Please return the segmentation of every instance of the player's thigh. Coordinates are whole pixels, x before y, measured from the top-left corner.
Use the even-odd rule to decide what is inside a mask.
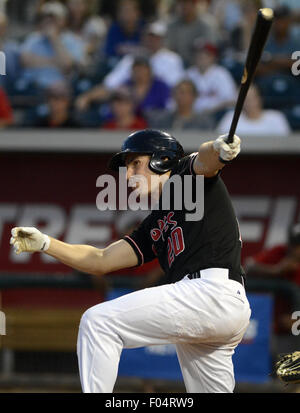
[[[155,344],[162,344],[172,342],[176,339],[176,329],[174,321],[174,315],[177,311],[178,305],[173,289],[173,284],[149,288],[130,293],[113,300],[102,303],[91,308],[85,312],[82,318],[81,326],[86,322],[93,323],[96,331],[103,333],[113,331],[120,336],[125,348],[130,348]]]
[[[224,344],[239,342],[246,327],[249,321],[249,305],[246,296],[241,297],[233,288],[226,287],[222,283],[199,279],[185,279],[175,284],[177,290],[178,302],[178,306],[174,314],[174,320],[178,337],[178,341],[194,343]]]
[[[198,393],[229,393],[233,392],[235,383],[233,365],[232,361],[233,347],[229,346],[228,347],[224,346],[221,348],[199,344],[180,343],[176,345],[176,349],[187,392]]]

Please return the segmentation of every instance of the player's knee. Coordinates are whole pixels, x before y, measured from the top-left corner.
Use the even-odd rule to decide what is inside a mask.
[[[101,326],[104,324],[104,320],[106,319],[105,315],[105,311],[102,311],[102,306],[101,304],[90,308],[84,312],[81,318],[79,327],[80,331],[87,331],[91,329],[94,329],[101,330]]]

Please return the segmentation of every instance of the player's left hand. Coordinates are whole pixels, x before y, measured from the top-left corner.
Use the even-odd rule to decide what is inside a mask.
[[[16,227],[12,229],[11,234],[12,236],[10,240],[10,244],[14,246],[14,251],[15,249],[16,254],[20,254],[22,252],[30,252],[45,251],[49,248],[50,240],[48,236],[37,229],[33,227]]]
[[[218,152],[221,159],[227,162],[232,160],[239,154],[240,150],[240,145],[241,141],[239,137],[236,135],[234,135],[232,143],[225,143],[226,138],[227,140],[228,134],[227,134],[219,136],[214,142],[213,145],[214,149]]]

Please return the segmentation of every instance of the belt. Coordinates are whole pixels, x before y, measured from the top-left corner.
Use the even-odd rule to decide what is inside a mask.
[[[189,279],[203,278],[204,279],[218,279],[220,280],[231,279],[235,281],[240,282],[244,287],[244,279],[242,275],[239,275],[240,279],[235,279],[230,277],[230,273],[228,269],[216,268],[211,268],[207,269],[199,270],[190,274],[186,274]]]

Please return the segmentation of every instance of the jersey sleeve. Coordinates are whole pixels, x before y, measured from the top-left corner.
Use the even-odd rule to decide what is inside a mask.
[[[195,159],[197,156],[197,152],[195,152],[181,159],[180,160],[178,164],[172,171],[172,172],[171,176],[177,174],[182,176],[186,175],[190,175],[195,176],[195,174],[193,168],[193,163]]]
[[[198,154],[197,152],[191,154],[185,158],[185,161],[182,165],[180,173],[183,175],[191,175],[194,177],[198,176],[197,175],[194,170],[194,168],[193,166]],[[215,182],[219,177],[221,173],[220,169],[217,174],[215,176],[211,177],[205,177],[205,181],[207,184]]]
[[[128,242],[135,252],[137,256],[138,260],[138,266],[140,266],[157,258],[153,248],[153,244],[148,227],[148,222],[147,217],[137,229],[133,231],[130,235],[126,235],[123,239]]]

